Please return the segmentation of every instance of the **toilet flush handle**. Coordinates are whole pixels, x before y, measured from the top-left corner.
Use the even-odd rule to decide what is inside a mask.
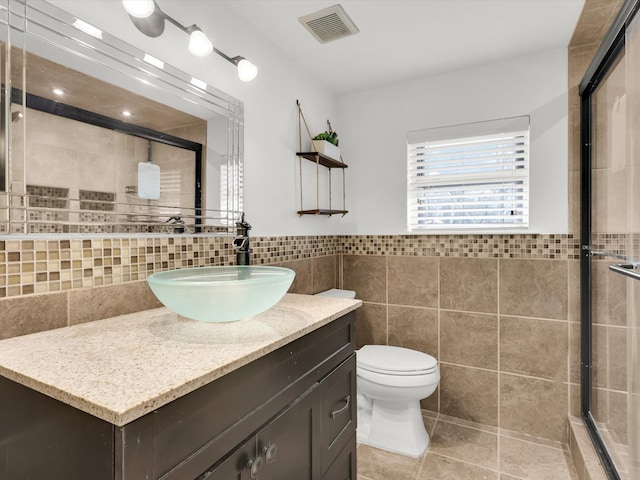
[[[342,407],[338,409],[331,412],[331,417],[333,420],[336,416],[345,411],[349,408],[351,400],[351,396],[349,395],[344,398],[345,405]]]

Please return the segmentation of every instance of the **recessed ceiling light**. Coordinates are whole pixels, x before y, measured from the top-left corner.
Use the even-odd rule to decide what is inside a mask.
[[[206,90],[207,88],[207,83],[203,81],[196,78],[192,77],[190,81],[191,84],[203,90]]]
[[[64,95],[64,91],[63,90],[58,88],[55,88],[52,90],[54,94],[59,96]]]
[[[164,67],[164,62],[146,53],[145,53],[144,57],[144,61],[161,69],[165,68]]]
[[[76,19],[73,26],[82,31],[88,34],[97,38],[102,39],[102,31],[95,27],[81,20]]]
[[[126,111],[126,110],[122,112],[122,115],[126,117],[131,117],[132,115],[133,114],[129,111]]]

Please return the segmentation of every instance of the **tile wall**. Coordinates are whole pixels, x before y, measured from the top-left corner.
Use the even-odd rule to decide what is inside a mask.
[[[494,236],[486,239],[474,236],[456,238],[457,242],[440,243],[454,248],[450,251],[423,254],[408,246],[416,240],[409,237],[379,238],[378,248],[370,248],[357,254],[349,253],[364,240],[358,236],[346,239],[342,275],[344,288],[355,290],[365,303],[359,314],[357,326],[358,343],[390,344],[412,348],[428,353],[440,360],[441,378],[440,389],[423,403],[424,408],[450,416],[559,442],[566,441],[568,410],[573,388],[577,392],[577,385],[571,385],[569,374],[570,355],[568,347],[571,333],[569,319],[578,315],[579,304],[570,286],[577,268],[578,248],[572,236]],[[384,245],[390,240],[401,243],[405,240],[404,253]],[[421,241],[430,241],[433,237],[423,237]]]

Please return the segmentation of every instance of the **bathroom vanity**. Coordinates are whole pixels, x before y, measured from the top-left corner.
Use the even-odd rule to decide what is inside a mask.
[[[0,351],[0,478],[10,480],[31,478],[109,480],[280,479],[356,479],[355,450],[356,388],[354,320],[360,301],[287,294],[279,304],[261,315],[230,324],[211,324],[187,320],[163,308],[1,341]]]

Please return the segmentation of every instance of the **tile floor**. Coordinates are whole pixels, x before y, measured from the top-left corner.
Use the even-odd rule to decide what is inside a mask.
[[[542,480],[574,480],[578,479],[568,447],[557,443],[500,430],[495,428],[425,411],[423,415],[431,439],[431,443],[427,454],[417,459],[387,452],[364,445],[358,445],[358,480],[519,480],[523,479]]]

